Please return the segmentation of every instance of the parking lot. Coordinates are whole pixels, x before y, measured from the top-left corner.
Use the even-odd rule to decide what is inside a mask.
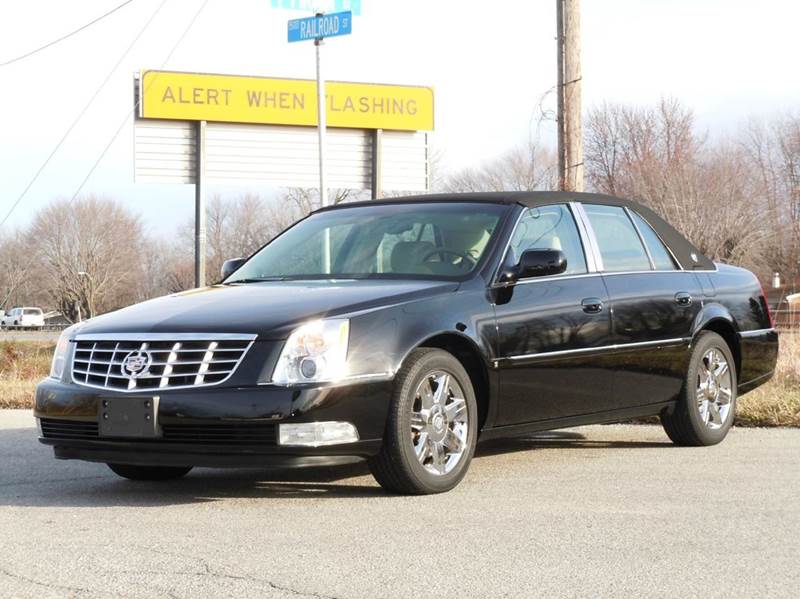
[[[797,563],[800,547],[799,482],[800,430],[736,429],[720,447],[683,449],[671,446],[658,426],[597,426],[482,445],[465,481],[453,493],[424,497],[386,496],[362,467],[284,472],[197,469],[181,482],[134,483],[117,478],[102,465],[56,461],[37,441],[33,420],[28,411],[1,411],[0,416],[0,587],[4,596],[157,597],[236,596],[289,597],[414,597],[424,587],[426,596],[497,597],[625,596],[702,597],[795,596],[800,580]]]

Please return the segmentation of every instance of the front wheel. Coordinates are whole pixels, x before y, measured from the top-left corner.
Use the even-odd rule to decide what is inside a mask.
[[[666,433],[675,444],[685,446],[705,446],[717,444],[724,439],[733,423],[737,393],[737,376],[735,362],[729,346],[722,337],[712,331],[703,331],[697,337],[691,355],[686,379],[676,406],[672,412],[665,411],[661,415],[661,421]]]
[[[183,467],[153,466],[145,466],[109,463],[108,466],[113,472],[120,476],[131,480],[142,481],[162,481],[180,478],[186,475],[192,468],[191,466]]]
[[[369,460],[370,470],[380,485],[389,491],[404,494],[429,494],[447,491],[455,487],[465,475],[474,452],[477,438],[477,407],[475,395],[468,375],[459,361],[446,351],[432,348],[420,348],[412,352],[397,375],[381,452]]]

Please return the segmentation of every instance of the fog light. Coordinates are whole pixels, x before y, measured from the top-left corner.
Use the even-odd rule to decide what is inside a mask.
[[[317,446],[356,442],[359,438],[358,433],[354,425],[347,422],[309,422],[311,423],[279,424],[279,445],[309,446],[316,447]]]

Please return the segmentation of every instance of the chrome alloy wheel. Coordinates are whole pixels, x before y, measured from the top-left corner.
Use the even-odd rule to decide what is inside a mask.
[[[721,428],[726,422],[731,411],[732,387],[732,377],[729,365],[724,355],[719,349],[711,348],[704,354],[697,373],[696,399],[701,420],[710,429],[715,430]]]
[[[452,471],[461,459],[467,448],[469,424],[467,404],[462,390],[455,378],[445,371],[433,371],[426,376],[416,389],[411,411],[411,437],[417,459],[426,470],[436,475],[444,475]]]

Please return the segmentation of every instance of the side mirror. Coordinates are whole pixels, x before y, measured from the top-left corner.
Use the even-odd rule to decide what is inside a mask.
[[[236,258],[234,259],[230,259],[225,261],[222,266],[221,271],[222,278],[223,280],[227,278],[241,266],[246,260],[245,258]]]
[[[551,249],[530,249],[523,252],[519,262],[516,266],[506,270],[501,276],[501,281],[505,283],[513,282],[520,279],[536,277],[556,275],[565,272],[567,265],[567,259],[561,250]]]

